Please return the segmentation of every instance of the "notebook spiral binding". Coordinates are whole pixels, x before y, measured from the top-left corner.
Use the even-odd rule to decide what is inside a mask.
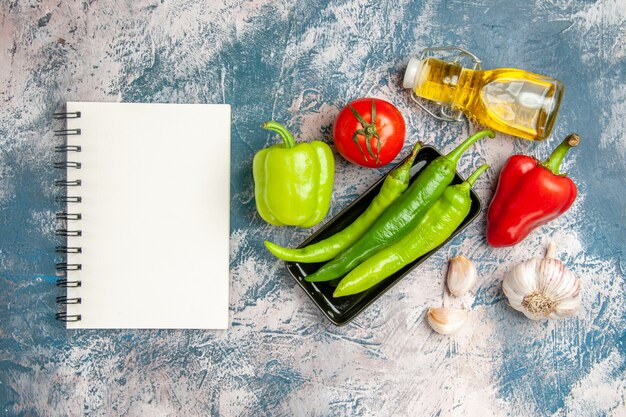
[[[66,262],[56,263],[57,278],[56,286],[60,288],[79,288],[83,285],[81,279],[68,279],[68,270],[78,274],[82,269],[82,264]],[[82,220],[82,213],[68,213],[65,207],[63,211],[56,213],[56,220],[68,226],[56,229],[56,236],[67,238],[82,235],[82,230],[69,227],[69,222]],[[64,295],[56,297],[56,302],[60,309],[55,316],[56,320],[67,322],[76,322],[82,319],[81,314],[68,314],[66,306],[70,304],[82,304],[82,298]],[[55,148],[55,152],[66,154],[66,160],[54,163],[54,168],[65,170],[70,169],[81,169],[81,163],[68,160],[70,154],[81,152],[81,146],[64,144]],[[81,179],[69,180],[64,178],[55,180],[54,185],[63,188],[68,194],[70,189],[74,189],[82,185]],[[67,254],[78,254],[83,252],[80,246],[56,246],[56,253],[62,254],[67,259]],[[83,200],[80,196],[64,194],[56,196],[55,201],[64,205],[68,203],[79,203]],[[81,117],[81,112],[59,112],[52,115],[54,120],[76,119]],[[54,131],[54,137],[76,136],[81,135],[81,129],[60,129]]]

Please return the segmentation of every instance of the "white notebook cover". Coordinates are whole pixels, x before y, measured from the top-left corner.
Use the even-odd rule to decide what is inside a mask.
[[[81,117],[67,120],[67,129],[81,129],[80,136],[68,136],[68,145],[79,145],[82,152],[68,152],[66,160],[81,162],[81,169],[67,168],[67,180],[81,179],[81,187],[67,187],[67,196],[78,195],[83,199],[80,203],[68,203],[67,213],[82,213],[82,220],[68,221],[67,230],[82,230],[82,236],[68,238],[67,246],[83,248],[80,254],[68,254],[68,264],[81,264],[81,270],[68,272],[68,280],[81,280],[80,288],[67,288],[67,298],[80,297],[81,303],[67,305],[67,314],[81,314],[81,321],[67,323],[67,328],[136,328],[223,329],[228,328],[229,273],[230,106],[211,104],[151,104],[67,102],[67,112],[81,112]]]

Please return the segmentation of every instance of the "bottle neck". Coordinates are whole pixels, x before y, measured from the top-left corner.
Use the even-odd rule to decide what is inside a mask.
[[[439,103],[447,103],[462,109],[466,107],[469,96],[469,87],[476,71],[465,68],[457,64],[448,62],[433,58],[427,58],[421,61],[421,67],[416,76],[415,87],[415,92],[417,96]]]

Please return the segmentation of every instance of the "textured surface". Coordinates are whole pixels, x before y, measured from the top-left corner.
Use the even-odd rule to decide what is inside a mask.
[[[341,1],[330,4],[315,0],[279,3],[271,1],[36,1],[0,0],[0,416],[124,415],[319,416],[341,415],[502,416],[626,416],[625,268],[626,62],[626,2],[622,0],[589,1],[559,0],[521,2],[514,0]],[[254,152],[276,140],[258,127],[269,118],[287,123],[302,139],[329,138],[330,124],[341,106],[351,99],[369,94],[393,101],[407,118],[409,146],[418,138],[445,150],[477,127],[465,122],[454,126],[438,123],[416,109],[399,85],[406,60],[425,45],[462,44],[480,56],[488,67],[520,67],[561,78],[568,89],[551,140],[538,144],[501,136],[475,146],[461,162],[460,171],[466,174],[480,161],[486,160],[494,167],[475,187],[485,202],[491,197],[499,168],[513,151],[545,156],[565,134],[576,130],[584,140],[564,166],[579,185],[580,196],[568,213],[511,249],[492,250],[484,242],[484,216],[345,328],[330,326],[283,269],[263,248],[262,240],[269,236],[281,244],[297,244],[311,231],[271,227],[263,223],[254,210],[251,163]],[[67,100],[229,103],[233,105],[231,256],[231,328],[227,331],[65,331],[54,319],[54,187],[52,113]],[[549,238],[560,243],[560,256],[580,277],[584,286],[583,309],[574,319],[557,322],[530,322],[508,307],[501,291],[501,277],[514,263],[541,252]],[[460,252],[477,261],[480,278],[476,296],[464,300],[472,309],[470,323],[455,337],[442,337],[430,331],[424,319],[425,307],[441,304],[447,258]],[[332,214],[337,212],[385,172],[353,167],[338,158]]]

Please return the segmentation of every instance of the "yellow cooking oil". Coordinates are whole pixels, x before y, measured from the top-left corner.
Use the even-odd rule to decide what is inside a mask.
[[[560,104],[564,88],[559,80],[522,70],[505,68],[486,70],[477,70],[466,68],[456,63],[430,57],[420,60],[411,60],[405,74],[404,87],[413,89],[417,96],[440,103],[461,111],[478,123],[507,134],[531,140],[542,140],[548,137],[553,126]]]

